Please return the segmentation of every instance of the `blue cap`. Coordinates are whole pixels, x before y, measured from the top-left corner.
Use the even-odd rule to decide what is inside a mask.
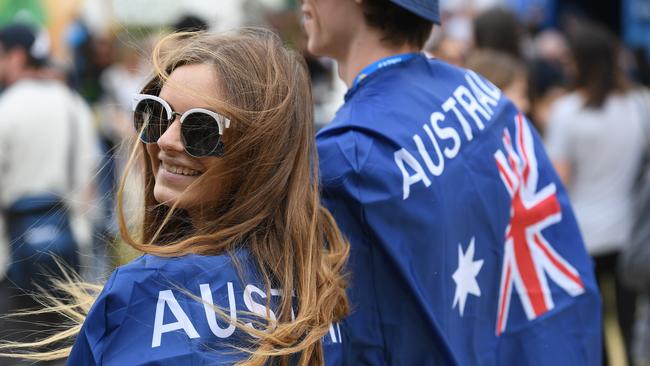
[[[45,31],[40,31],[36,28],[24,23],[13,23],[0,28],[0,45],[7,51],[17,48],[21,48],[38,64],[44,64],[48,61],[49,51],[49,37]]]
[[[439,0],[390,0],[394,3],[417,15],[430,21],[436,24],[440,24],[439,5]]]

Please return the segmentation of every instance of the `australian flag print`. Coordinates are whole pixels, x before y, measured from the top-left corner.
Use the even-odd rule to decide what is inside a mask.
[[[350,294],[353,312],[344,322],[347,336],[343,354],[348,364],[397,365],[599,365],[601,361],[601,306],[592,268],[565,191],[551,165],[537,133],[500,90],[475,73],[420,55],[369,74],[346,94],[346,102],[331,124],[317,134],[324,200],[352,245]]]

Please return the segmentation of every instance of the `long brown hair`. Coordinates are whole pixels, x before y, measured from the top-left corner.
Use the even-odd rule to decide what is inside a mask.
[[[619,45],[615,36],[603,26],[593,23],[585,22],[577,24],[569,34],[569,44],[575,65],[574,87],[583,90],[585,95],[585,107],[596,108],[602,107],[608,96],[614,92],[626,91],[628,87],[627,82],[618,62],[619,54]]]
[[[323,364],[322,338],[328,331],[330,323],[341,320],[348,311],[344,268],[350,247],[342,236],[330,214],[320,203],[318,177],[318,163],[314,140],[310,83],[303,59],[295,52],[284,47],[278,37],[268,30],[248,29],[225,34],[198,33],[169,35],[159,43],[153,54],[154,75],[144,89],[144,93],[157,94],[172,72],[181,65],[208,64],[214,67],[223,100],[209,100],[213,108],[231,119],[231,127],[224,132],[226,169],[218,172],[208,170],[204,174],[219,174],[225,183],[219,202],[209,209],[201,222],[190,221],[183,210],[160,205],[153,196],[154,178],[146,149],[141,145],[135,148],[130,163],[139,157],[143,159],[144,172],[145,208],[141,232],[134,234],[128,227],[122,207],[122,199],[126,175],[122,179],[118,193],[118,218],[122,237],[131,246],[143,252],[159,256],[175,257],[191,253],[209,255],[232,253],[239,248],[246,248],[259,268],[267,290],[278,288],[286,294],[294,293],[297,309],[294,321],[291,315],[292,296],[283,296],[276,310],[277,321],[262,331],[240,326],[243,330],[254,333],[257,339],[254,347],[246,350],[251,355],[242,365],[288,364],[290,359],[299,359],[301,365]]]

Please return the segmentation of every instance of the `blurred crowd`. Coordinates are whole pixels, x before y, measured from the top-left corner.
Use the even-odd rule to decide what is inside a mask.
[[[610,29],[577,13],[565,14],[554,29],[523,22],[511,10],[504,8],[491,8],[477,13],[466,11],[448,14],[441,28],[435,30],[424,50],[433,56],[481,73],[502,90],[532,122],[544,139],[547,151],[569,193],[587,250],[594,260],[594,266],[604,302],[604,345],[603,364],[622,365],[646,365],[650,359],[648,304],[646,275],[633,268],[632,257],[640,258],[647,249],[630,243],[639,230],[639,225],[646,226],[648,212],[640,211],[639,181],[647,167],[643,158],[647,152],[650,122],[650,99],[646,88],[650,85],[650,71],[645,48],[627,48]],[[644,237],[643,246],[649,246],[648,238]]]
[[[479,72],[501,89],[533,123],[546,142],[549,155],[568,190],[605,299],[605,360],[611,364],[650,364],[650,308],[643,280],[622,275],[621,259],[634,229],[635,201],[634,188],[650,138],[650,101],[645,90],[650,83],[650,69],[647,50],[628,48],[607,28],[574,12],[561,17],[556,27],[524,21],[506,6],[479,10],[471,8],[447,9],[443,14],[442,27],[436,27],[423,51],[431,56]],[[135,256],[120,245],[114,214],[116,186],[136,136],[131,119],[132,96],[142,87],[150,68],[148,57],[156,40],[166,32],[214,29],[213,25],[194,15],[186,15],[163,29],[125,29],[97,35],[81,19],[69,24],[65,35],[71,61],[67,66],[48,58],[47,36],[36,29],[31,39],[19,28],[0,31],[0,172],[0,201],[4,211],[20,197],[40,191],[57,193],[66,199],[71,213],[69,222],[82,256],[71,264],[89,281],[104,278],[113,268]],[[346,88],[338,79],[334,61],[308,55],[296,10],[263,13],[251,11],[251,24],[272,27],[290,44],[303,52],[312,78],[317,128],[327,123],[342,103]],[[34,301],[15,295],[4,274],[12,265],[9,235],[0,241],[0,314],[35,306]],[[134,182],[126,192],[125,205],[137,207],[141,184]],[[25,327],[25,323],[2,320],[0,336],[7,337],[7,330]],[[8,360],[0,359],[0,365],[11,365]]]

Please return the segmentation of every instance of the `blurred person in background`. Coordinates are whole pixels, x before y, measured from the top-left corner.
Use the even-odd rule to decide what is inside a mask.
[[[114,60],[116,61],[102,71],[100,78],[101,89],[105,91],[101,103],[107,104],[125,111],[130,110],[130,105],[133,94],[140,90],[146,79],[146,73],[145,69],[146,63],[143,58],[144,54],[144,39],[134,39],[133,35],[123,34],[115,38],[115,43],[112,47],[115,51]],[[107,135],[112,136],[112,140],[120,140],[126,136],[132,134],[132,125],[130,122],[130,112],[128,122],[117,126],[112,125],[104,127],[110,131],[106,131]],[[124,131],[128,130],[128,134]]]
[[[114,49],[114,40],[111,34],[100,34],[92,33],[82,21],[77,21],[71,25],[68,31],[68,41],[72,47],[74,66],[72,74],[72,83],[75,88],[86,101],[93,107],[102,99],[104,92],[101,82],[101,76],[104,70],[113,64],[116,53]]]
[[[467,55],[470,50],[470,43],[456,39],[445,30],[441,28],[436,28],[429,39],[426,43],[423,49],[430,57],[434,57],[454,65],[464,66]]]
[[[472,53],[465,63],[465,67],[475,71],[485,77],[502,90],[506,97],[508,97],[521,112],[528,114],[530,110],[528,80],[528,73],[526,65],[524,62],[508,54],[490,49]]]
[[[642,47],[637,47],[632,50],[635,62],[635,67],[632,71],[632,78],[642,85],[650,88],[650,63],[648,59],[648,52],[646,48]]]
[[[344,321],[349,339],[344,342],[346,365],[551,365],[556,364],[597,365],[601,356],[600,301],[593,271],[565,192],[537,136],[524,117],[497,87],[476,73],[428,57],[419,51],[440,19],[437,0],[303,0],[302,8],[310,53],[333,57],[339,65],[339,74],[349,88],[335,119],[317,134],[324,201],[351,242],[350,316]]]
[[[474,20],[473,32],[474,38],[474,47],[479,50],[490,49],[505,53],[515,58],[520,59],[523,57],[521,48],[522,44],[522,29],[514,13],[509,9],[502,7],[495,7],[486,10],[478,14]]]
[[[11,262],[15,252],[23,248],[15,248],[16,243],[10,242],[8,236],[7,211],[20,199],[40,194],[55,193],[63,198],[70,213],[70,221],[78,249],[88,248],[91,234],[90,223],[85,212],[92,192],[92,181],[98,164],[97,137],[93,129],[91,114],[85,102],[60,80],[49,78],[53,74],[47,70],[49,48],[46,34],[28,25],[16,23],[0,28],[0,83],[5,91],[0,97],[0,207],[4,214],[0,223],[0,284],[5,295],[0,300],[8,306],[2,312],[16,312],[34,307],[38,304],[13,285],[5,276],[5,270],[20,267],[24,262]],[[34,338],[36,333],[45,329],[38,321],[57,322],[59,318],[45,315],[36,315],[23,321],[11,322],[7,320],[0,329],[2,339],[27,341]],[[35,273],[16,272],[20,279],[13,276],[10,280],[28,284],[35,280]],[[78,254],[65,264],[79,271]],[[73,130],[77,137],[72,142]]]
[[[442,15],[444,23],[444,27],[435,27],[432,32],[423,49],[429,56],[435,57],[451,64],[463,67],[467,56],[474,46],[473,33],[473,10],[469,7],[464,6]]]
[[[544,136],[551,105],[560,97],[568,93],[567,76],[570,60],[570,55],[566,39],[564,34],[554,29],[546,29],[537,34],[531,42],[532,49],[529,61],[529,87],[531,107],[529,115],[539,132]]]
[[[116,36],[112,48],[115,52],[114,58],[115,62],[103,70],[100,76],[101,99],[96,103],[95,108],[103,154],[102,167],[97,176],[98,190],[96,206],[102,210],[95,223],[94,256],[96,265],[92,277],[101,281],[109,275],[113,265],[111,258],[114,254],[119,264],[124,246],[111,246],[119,235],[117,222],[114,211],[116,205],[115,196],[120,175],[126,164],[130,151],[130,142],[136,137],[132,125],[131,103],[133,95],[142,88],[146,80],[145,64],[144,59],[146,37],[137,38],[125,32]],[[128,202],[137,202],[141,192],[136,189],[130,189],[134,197],[129,197]],[[133,179],[139,179],[134,174]]]
[[[210,28],[205,20],[195,15],[187,14],[181,16],[172,26],[172,30],[175,32],[191,32],[206,31]]]
[[[551,109],[551,107],[557,100],[568,92],[568,87],[566,77],[562,69],[555,64],[546,61],[542,59],[536,59],[531,62],[530,69],[529,83],[530,105],[529,116],[541,135],[545,135]]]
[[[625,79],[618,62],[619,48],[617,39],[608,31],[599,25],[583,24],[574,27],[568,38],[572,56],[571,73],[573,91],[559,99],[552,105],[547,128],[546,147],[561,179],[567,186],[572,203],[589,252],[594,259],[597,278],[600,286],[614,279],[616,316],[629,358],[635,305],[635,294],[622,285],[616,270],[617,257],[628,241],[633,220],[633,200],[632,191],[646,139],[643,121],[644,100],[640,98]],[[605,313],[613,312],[606,301]],[[608,362],[607,351],[605,347],[604,362]]]
[[[566,73],[571,60],[570,52],[565,35],[559,31],[554,29],[546,29],[537,34],[531,42],[533,47],[532,56],[536,59],[545,61],[562,69],[562,71]]]
[[[491,7],[479,13],[474,20],[473,25],[474,47],[468,54],[466,62],[463,66],[472,69],[479,66],[482,72],[490,81],[495,82],[514,103],[520,111],[527,115],[530,111],[531,104],[529,82],[529,70],[528,61],[524,56],[523,49],[524,29],[517,20],[515,13],[504,7]]]

